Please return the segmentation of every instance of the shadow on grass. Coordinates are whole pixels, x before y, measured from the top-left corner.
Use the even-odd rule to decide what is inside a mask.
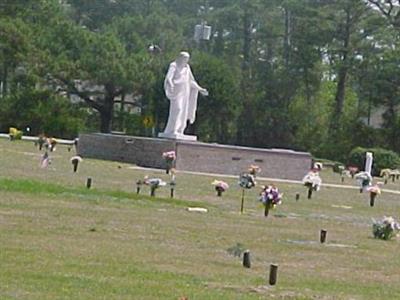
[[[115,201],[132,200],[134,201],[139,200],[148,200],[152,203],[161,203],[184,207],[196,205],[200,205],[204,207],[211,207],[209,203],[197,201],[192,201],[173,198],[167,198],[151,197],[146,195],[113,190],[104,190],[90,189],[79,187],[80,188],[72,187],[68,187],[56,184],[52,184],[39,181],[24,179],[20,179],[0,178],[0,191],[17,192],[28,194],[42,195],[67,196],[77,197],[89,199],[96,197],[100,200],[111,200]]]

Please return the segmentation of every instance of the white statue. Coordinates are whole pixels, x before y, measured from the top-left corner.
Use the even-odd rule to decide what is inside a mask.
[[[199,91],[204,96],[208,96],[208,91],[198,85],[194,78],[188,63],[190,56],[188,52],[181,52],[178,58],[170,64],[164,83],[164,87],[167,98],[170,100],[170,105],[168,122],[164,132],[159,134],[159,137],[163,137],[175,139],[196,140],[196,136],[183,135],[188,119],[190,124],[194,124],[197,105],[197,99]]]

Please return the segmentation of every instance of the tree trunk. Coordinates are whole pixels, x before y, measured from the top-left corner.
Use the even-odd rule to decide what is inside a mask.
[[[103,133],[109,133],[111,132],[112,118],[112,110],[103,109],[100,111],[100,132]]]

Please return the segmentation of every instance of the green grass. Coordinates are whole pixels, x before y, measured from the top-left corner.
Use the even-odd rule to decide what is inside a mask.
[[[169,179],[162,171],[136,170],[127,164],[85,159],[75,175],[68,159],[74,154],[59,146],[48,170],[38,168],[40,153],[29,143],[0,141],[0,299],[178,299],[183,296],[193,299],[400,299],[400,260],[398,256],[399,240],[383,241],[372,239],[371,218],[380,219],[384,214],[400,218],[400,203],[397,195],[384,193],[377,199],[375,208],[369,207],[368,196],[357,191],[324,187],[310,200],[305,199],[306,191],[301,185],[277,184],[284,193],[284,202],[265,219],[257,199],[258,189],[246,192],[245,213],[240,215],[240,190],[236,185],[236,179],[226,178],[231,187],[222,197],[216,197],[211,184],[213,177],[178,174],[176,191],[177,199],[169,199],[169,188],[158,189],[156,198],[148,196],[149,190],[144,186],[140,195],[134,193],[136,180],[146,175]],[[229,254],[227,249],[239,243],[251,251],[252,269],[242,268],[240,259]],[[272,287],[267,284],[268,266],[276,262],[279,267],[277,286]],[[319,231],[323,228],[328,230],[328,243],[323,245],[318,243]],[[340,178],[324,171],[323,182],[340,183]],[[186,211],[188,206],[208,207],[208,213],[193,213]],[[93,190],[84,188],[88,176],[93,177]],[[301,201],[294,200],[297,192],[301,193]],[[390,188],[400,189],[397,181]]]

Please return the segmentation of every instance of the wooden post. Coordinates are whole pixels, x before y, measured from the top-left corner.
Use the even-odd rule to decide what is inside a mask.
[[[175,187],[171,186],[170,191],[170,197],[173,198],[174,198],[174,188]]]
[[[320,231],[320,241],[321,243],[325,243],[326,239],[327,231],[323,229]]]
[[[242,192],[241,207],[241,213],[243,213],[244,207],[244,202],[245,190],[246,189],[242,188]]]
[[[269,284],[271,285],[275,285],[277,280],[277,277],[278,265],[272,264],[270,266],[269,280]]]
[[[374,206],[374,202],[377,194],[376,193],[372,193],[371,191],[370,196],[370,206],[373,207]]]
[[[243,253],[243,265],[245,268],[249,268],[251,267],[250,252],[251,251],[247,250]]]
[[[90,177],[87,178],[86,186],[89,190],[90,189],[92,184],[92,178]]]
[[[298,193],[296,193],[295,199],[297,202],[300,198],[300,194]]]

